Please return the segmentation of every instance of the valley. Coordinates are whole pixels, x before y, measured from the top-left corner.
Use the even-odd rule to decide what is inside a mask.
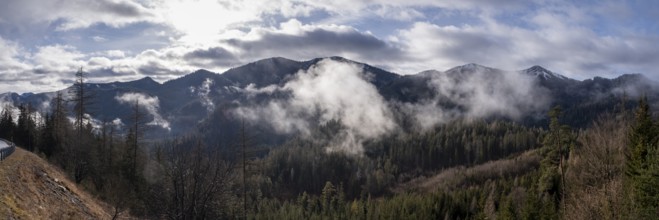
[[[373,219],[525,219],[588,218],[587,212],[597,212],[604,219],[616,215],[648,217],[654,202],[650,188],[656,160],[654,117],[659,91],[658,84],[639,74],[625,75],[612,79],[597,77],[582,81],[571,79],[538,66],[518,71],[506,71],[474,64],[463,65],[444,71],[432,70],[410,75],[399,75],[376,67],[339,57],[320,58],[302,62],[276,57],[233,68],[221,74],[200,70],[161,84],[150,78],[127,82],[88,83],[82,70],[77,72],[78,81],[66,90],[44,93],[2,93],[3,110],[0,119],[0,137],[12,140],[20,147],[38,155],[61,170],[71,184],[88,191],[104,203],[96,214],[84,207],[70,215],[103,215],[103,219],[111,212],[143,218],[184,218]],[[8,212],[28,218],[34,214],[20,205]],[[20,150],[15,161],[31,153]],[[631,195],[626,187],[636,187]],[[29,180],[28,187],[39,182]],[[638,204],[633,209],[624,204]]]

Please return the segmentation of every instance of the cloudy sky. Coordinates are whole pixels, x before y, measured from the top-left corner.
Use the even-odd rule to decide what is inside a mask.
[[[217,72],[261,59],[276,56],[305,61],[317,57],[340,56],[381,67],[400,74],[411,74],[430,69],[444,70],[461,64],[474,63],[509,70],[525,69],[533,65],[540,65],[567,76],[581,80],[596,76],[613,77],[625,73],[641,73],[659,80],[655,67],[659,62],[659,1],[652,0],[616,1],[600,0],[576,1],[544,0],[346,0],[321,1],[275,0],[2,0],[0,11],[0,92],[38,92],[58,90],[70,85],[75,71],[82,66],[92,82],[104,82],[130,80],[150,76],[159,81],[171,79],[201,68]]]

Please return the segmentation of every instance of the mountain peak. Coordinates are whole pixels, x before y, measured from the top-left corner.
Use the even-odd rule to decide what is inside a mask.
[[[639,73],[627,73],[629,74],[624,74],[617,77],[618,78],[613,79],[614,81],[623,82],[640,83],[644,82],[645,83],[649,83],[647,82],[653,83],[654,81],[648,78],[644,75]]]
[[[161,84],[152,78],[148,76],[145,77],[137,80],[124,82],[115,82],[107,84],[94,84],[96,88],[105,89],[110,89],[118,87],[134,88],[148,90],[152,90],[160,86]]]
[[[462,67],[467,68],[473,68],[484,67],[484,66],[474,63],[467,63],[469,64],[462,65]]]
[[[464,73],[483,72],[488,72],[497,71],[497,69],[481,65],[474,63],[470,63],[463,65],[454,67],[444,72],[451,73]]]
[[[329,59],[337,61],[343,61],[356,62],[351,60],[350,60],[340,56],[332,56],[327,58],[329,58]]]
[[[149,83],[155,83],[159,84],[159,83],[149,76],[147,76],[138,80],[136,80],[136,82]]]
[[[298,62],[287,58],[281,57],[270,57],[272,58],[267,58],[259,60],[254,62],[254,64],[260,64],[277,63],[294,62]]]
[[[263,59],[240,66],[232,68],[222,73],[222,76],[231,81],[237,86],[241,87],[252,83],[260,87],[278,83],[280,83],[282,79],[294,74],[303,67],[303,63],[301,62],[281,57],[273,57],[271,58]]]
[[[312,59],[306,62],[310,64],[315,64],[323,60],[328,59],[334,61],[342,62],[347,63],[358,63],[358,62],[339,56],[330,56],[328,57],[321,57]]]
[[[213,79],[220,75],[219,74],[203,69],[199,69],[193,72],[182,76],[176,79],[170,80],[164,83],[165,87],[170,86],[173,84],[179,85],[183,85],[183,84],[187,85],[190,84],[197,85],[204,81],[208,78],[212,78]]]
[[[521,71],[523,72],[523,73],[541,78],[546,80],[549,79],[559,79],[564,80],[569,78],[557,73],[555,73],[542,67],[538,65],[535,65],[527,69]]]
[[[528,69],[528,70],[536,72],[552,72],[548,70],[543,67],[538,65],[535,65],[529,68]]]
[[[282,57],[271,57],[269,58],[261,59],[244,65],[232,68],[224,73],[223,74],[227,73],[228,72],[232,72],[232,70],[237,69],[243,68],[245,67],[253,69],[271,69],[276,68],[280,66],[287,66],[296,65],[301,62]]]
[[[213,78],[218,75],[218,74],[205,69],[199,69],[195,71],[182,77],[183,78],[194,79],[196,80],[206,78]]]
[[[20,94],[21,97],[25,98],[29,97],[33,95],[35,95],[35,93],[31,92],[28,92]]]
[[[625,73],[627,74],[623,74],[617,77],[620,78],[632,78],[643,79],[647,79],[647,78],[644,74],[638,73]]]
[[[199,69],[195,71],[190,74],[199,75],[206,75],[211,74],[215,75],[216,73],[210,71],[205,69]]]

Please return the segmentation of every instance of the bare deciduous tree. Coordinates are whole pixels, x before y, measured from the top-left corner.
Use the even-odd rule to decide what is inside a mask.
[[[164,179],[152,189],[152,199],[158,207],[154,207],[158,216],[170,219],[214,219],[226,217],[226,209],[231,192],[229,186],[233,179],[233,168],[231,164],[222,160],[218,150],[204,147],[199,141],[191,146],[178,143],[172,143],[163,149],[164,159],[161,163],[160,176]]]
[[[570,186],[567,193],[565,217],[569,219],[619,219],[623,217],[619,215],[623,210],[623,201],[622,178],[625,161],[624,148],[627,142],[628,122],[610,115],[605,115],[596,121],[592,127],[580,135],[578,140],[581,144],[580,148],[576,149],[568,161],[570,169],[566,176]]]

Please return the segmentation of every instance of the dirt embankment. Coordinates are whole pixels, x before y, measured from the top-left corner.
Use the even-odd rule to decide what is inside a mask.
[[[0,162],[0,219],[111,219],[112,217],[109,213],[110,207],[96,199],[67,179],[63,172],[36,155],[21,149],[17,148],[15,152],[5,160]]]

